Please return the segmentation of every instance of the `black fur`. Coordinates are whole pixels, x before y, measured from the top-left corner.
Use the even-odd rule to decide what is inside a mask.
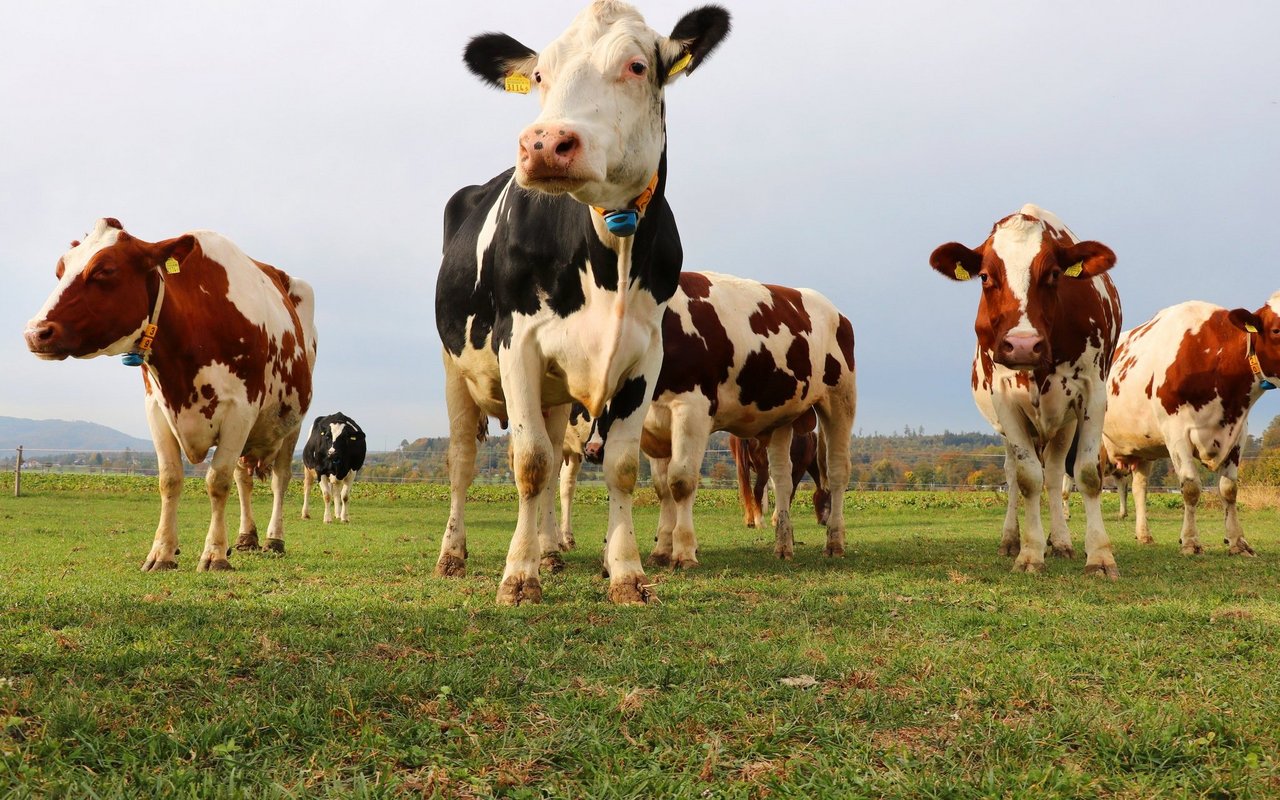
[[[320,476],[332,475],[342,481],[352,471],[359,471],[363,466],[367,451],[366,434],[353,420],[339,412],[315,419],[303,453],[304,466],[316,471]],[[333,441],[330,424],[343,423],[347,425],[338,441]],[[335,452],[331,455],[327,452],[332,447]]]

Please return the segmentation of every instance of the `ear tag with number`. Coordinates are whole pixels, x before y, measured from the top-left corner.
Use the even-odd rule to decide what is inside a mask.
[[[1079,277],[1083,271],[1083,262],[1080,261],[1064,270],[1064,274],[1071,278]]]
[[[966,281],[970,279],[971,277],[970,273],[958,262],[957,262],[954,273],[957,280]]]
[[[673,77],[680,72],[687,68],[691,61],[692,55],[686,52],[682,57],[673,64],[668,73],[668,78]]]
[[[1254,334],[1258,333],[1257,329],[1254,325],[1250,323],[1246,323],[1244,327],[1247,332]]]
[[[163,263],[168,274],[176,274],[180,272],[180,266],[178,261],[174,257],[170,257]]]
[[[507,92],[513,93],[528,94],[531,87],[530,79],[525,75],[518,73],[514,73],[505,77],[504,87]]]

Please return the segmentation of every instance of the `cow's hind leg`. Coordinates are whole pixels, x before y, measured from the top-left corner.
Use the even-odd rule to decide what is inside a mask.
[[[352,490],[358,471],[352,470],[341,482],[339,498],[341,502],[341,511],[339,515],[340,522],[349,523],[349,503]]]
[[[559,527],[559,546],[562,551],[568,551],[577,547],[573,531],[572,512],[577,479],[581,469],[582,457],[575,453],[568,458],[561,466],[559,479],[560,507],[561,519]]]
[[[234,474],[237,490],[240,513],[240,522],[237,540],[234,546],[235,550],[243,552],[247,551],[256,552],[259,548],[259,539],[257,527],[252,511],[253,474],[252,470],[238,463]]]
[[[673,535],[676,525],[676,505],[671,494],[668,477],[670,458],[650,458],[651,475],[654,489],[659,501],[659,515],[655,538],[655,545],[646,562],[653,566],[669,566],[672,560],[673,542]]]
[[[820,441],[819,458],[825,457],[826,489],[829,494],[829,509],[826,520],[827,538],[824,554],[828,557],[841,557],[845,556],[846,536],[843,495],[848,489],[850,473],[850,437],[856,414],[856,386],[854,373],[848,371],[824,402],[817,406],[820,423],[819,437]]]
[[[1007,493],[1006,511],[998,553],[1005,556],[1016,557],[1021,549],[1021,540],[1019,522],[1019,495],[1017,472],[1017,459],[1010,444],[1006,440],[1006,452],[1004,465]]]
[[[1180,549],[1184,555],[1200,555],[1205,551],[1198,537],[1197,509],[1201,493],[1201,484],[1196,460],[1189,442],[1185,438],[1175,441],[1170,441],[1168,447],[1173,470],[1180,480],[1180,488],[1184,503],[1184,516],[1180,540],[1181,544]]]
[[[247,425],[237,426],[224,422],[219,441],[206,476],[206,487],[210,502],[211,518],[203,552],[197,566],[197,571],[220,571],[233,569],[227,558],[228,552],[226,530],[226,506],[234,474],[237,469],[246,469],[239,464],[239,456],[247,435]]]
[[[1147,494],[1149,478],[1152,468],[1152,462],[1144,461],[1136,464],[1133,471],[1132,492],[1134,500],[1135,516],[1135,536],[1138,543],[1145,544],[1153,544],[1154,540],[1149,530],[1149,524],[1147,510]]]
[[[177,509],[183,487],[184,477],[181,452],[177,441],[156,402],[148,395],[146,402],[147,418],[158,460],[158,480],[161,498],[161,512],[152,547],[141,568],[143,572],[172,570],[177,568],[178,543],[177,536]]]
[[[1229,555],[1255,556],[1255,552],[1245,538],[1237,513],[1237,499],[1238,487],[1237,480],[1239,449],[1235,448],[1221,470],[1219,485],[1220,492],[1225,508],[1225,532]]]
[[[446,398],[449,417],[449,440],[447,460],[450,482],[450,512],[434,574],[443,577],[457,577],[465,575],[467,551],[466,547],[465,506],[467,492],[474,478],[477,443],[482,427],[483,413],[470,394],[465,381],[449,353],[445,350],[443,358],[446,382]]]
[[[769,476],[773,485],[776,505],[775,516],[775,554],[779,559],[790,560],[794,555],[794,532],[790,516],[791,474],[790,451],[793,431],[790,425],[784,425],[773,431],[768,444],[769,466]]]
[[[293,454],[298,434],[296,430],[293,435],[284,439],[273,463],[271,478],[273,499],[272,508],[267,534],[267,539],[263,551],[280,555],[285,554],[284,531],[284,502],[292,475]]]
[[[674,509],[674,529],[672,533],[671,565],[676,568],[693,568],[699,565],[697,558],[697,543],[693,520],[693,509],[696,492],[700,482],[702,462],[711,431],[711,419],[709,407],[681,408],[672,415],[672,454],[667,471],[667,484]]]

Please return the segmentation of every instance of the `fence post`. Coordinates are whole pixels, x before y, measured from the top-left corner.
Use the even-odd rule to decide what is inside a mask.
[[[14,497],[20,497],[21,487],[21,474],[23,458],[23,446],[18,446],[17,451],[17,459],[15,469],[15,474]]]

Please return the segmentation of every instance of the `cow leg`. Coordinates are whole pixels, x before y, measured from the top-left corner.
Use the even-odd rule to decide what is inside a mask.
[[[540,566],[553,573],[561,572],[566,567],[561,553],[560,536],[555,513],[555,503],[556,483],[547,478],[539,501],[541,508],[539,515],[540,520],[539,533],[541,552]],[[548,409],[545,416],[547,433],[551,442],[563,443],[570,413],[570,405],[564,404]],[[555,463],[555,452],[550,463]]]
[[[219,441],[206,476],[206,487],[210,502],[211,518],[203,552],[197,565],[197,571],[221,571],[233,569],[227,559],[226,506],[234,474],[237,469],[246,469],[239,465],[239,455],[242,450],[247,434],[247,430],[236,431],[234,426],[224,422]]]
[[[559,548],[563,551],[568,551],[575,548],[576,544],[573,532],[572,517],[573,500],[576,490],[577,479],[581,469],[582,457],[576,453],[568,457],[561,467],[559,479],[560,483],[560,501],[561,517],[559,529]]]
[[[303,485],[303,490],[304,494],[302,507],[301,518],[305,520],[310,519],[309,504],[311,491],[316,478],[316,471],[304,466]]]
[[[297,432],[284,439],[273,463],[271,477],[273,500],[270,520],[268,525],[267,540],[264,551],[281,555],[285,554],[284,533],[284,502],[292,476],[293,454],[298,434]]]
[[[813,495],[813,502],[816,519],[819,525],[827,527],[832,506],[828,467],[826,438],[823,432],[819,431],[817,436],[816,453],[815,457],[808,468],[808,472],[813,480],[815,487]],[[830,531],[828,531],[828,545],[831,545]],[[842,486],[841,492],[848,488]]]
[[[1181,544],[1180,551],[1185,555],[1201,555],[1204,549],[1198,537],[1198,528],[1196,514],[1201,492],[1201,486],[1196,460],[1192,452],[1190,443],[1184,439],[1169,442],[1169,452],[1174,472],[1180,480],[1180,488],[1184,503],[1184,516],[1180,540]]]
[[[1013,557],[1017,556],[1021,548],[1021,541],[1019,525],[1018,504],[1019,495],[1017,471],[1017,459],[1010,444],[1006,441],[1005,472],[1007,492],[1006,514],[1002,529],[1002,535],[998,553],[1002,555]]]
[[[1069,522],[1071,517],[1070,498],[1073,482],[1072,477],[1064,472],[1061,487],[1061,492],[1063,515],[1065,521]]]
[[[1153,544],[1154,540],[1149,531],[1147,508],[1147,492],[1149,477],[1152,467],[1152,462],[1144,461],[1136,464],[1133,473],[1133,491],[1135,511],[1135,532],[1136,540],[1142,544]]]
[[[659,501],[659,516],[655,538],[655,545],[647,560],[648,565],[668,567],[671,563],[673,547],[673,536],[676,525],[676,505],[672,497],[668,479],[670,458],[654,458],[649,459],[653,486]]]
[[[161,498],[161,512],[152,547],[141,568],[142,571],[160,571],[177,569],[176,557],[178,553],[177,526],[177,509],[183,487],[184,478],[181,451],[177,440],[165,419],[158,403],[148,394],[146,401],[147,418],[158,460],[158,480]]]
[[[344,523],[349,523],[349,504],[352,488],[358,471],[352,470],[341,483],[341,490],[340,494],[341,506],[340,520]]]
[[[1118,519],[1126,519],[1128,512],[1128,488],[1131,477],[1126,475],[1116,475],[1117,492],[1120,506]]]
[[[1106,400],[1104,389],[1093,394],[1079,421],[1077,456],[1075,464],[1075,479],[1080,488],[1086,521],[1085,542],[1086,560],[1084,574],[1118,580],[1119,572],[1110,540],[1105,530],[1101,505],[1101,492],[1102,482],[1099,457]]]
[[[856,412],[856,391],[854,373],[846,373],[827,399],[816,407],[820,422],[818,456],[824,463],[825,480],[820,482],[829,496],[826,518],[827,539],[823,554],[828,557],[843,557],[845,553],[846,537],[843,496],[848,488],[850,473],[850,438]],[[815,509],[818,502],[818,492],[815,490]]]
[[[1257,555],[1244,537],[1244,533],[1237,514],[1237,494],[1238,490],[1237,479],[1239,451],[1237,447],[1221,469],[1219,484],[1220,493],[1225,507],[1225,529],[1229,555]]]
[[[336,508],[337,503],[334,490],[335,476],[331,474],[324,474],[320,478],[324,513],[323,514],[323,522],[329,525],[333,520],[333,508]]]
[[[794,542],[793,527],[790,518],[791,473],[790,450],[793,431],[790,425],[785,425],[773,431],[768,445],[769,467],[769,476],[774,488],[775,500],[777,506],[775,518],[775,554],[779,559],[790,560],[794,555]]]
[[[440,553],[434,573],[441,577],[459,577],[465,575],[467,551],[464,513],[467,492],[474,478],[478,434],[483,417],[480,409],[468,391],[465,381],[446,350],[444,357],[446,388],[446,399],[449,416],[449,441],[447,463],[450,480],[450,514],[441,543]]]
[[[257,527],[252,512],[253,475],[251,470],[237,463],[234,475],[236,484],[240,511],[240,520],[237,540],[234,547],[238,551],[257,551],[259,547],[259,540]]]
[[[1027,428],[1027,422],[1017,410],[1004,411],[1002,404],[997,402],[996,406],[1002,429],[1005,433],[1007,445],[1006,472],[1011,472],[1010,495],[1016,489],[1026,513],[1025,523],[1022,527],[1019,551],[1013,566],[1014,572],[1042,573],[1045,569],[1046,540],[1041,521],[1040,500],[1044,485],[1044,468]],[[1018,502],[1011,499],[1010,504]],[[1013,468],[1009,470],[1010,461]]]
[[[667,468],[667,483],[670,499],[674,508],[674,531],[672,536],[671,565],[675,568],[693,568],[699,566],[697,558],[697,543],[693,520],[693,509],[696,492],[700,482],[702,462],[711,432],[712,419],[708,404],[700,407],[681,408],[672,414],[672,455]]]
[[[1072,422],[1061,428],[1045,448],[1043,453],[1046,485],[1049,489],[1060,488],[1062,492],[1062,503],[1049,503],[1050,527],[1050,552],[1054,557],[1073,558],[1074,552],[1067,523],[1066,501],[1071,483],[1071,478],[1065,474],[1065,462],[1077,425]]]

